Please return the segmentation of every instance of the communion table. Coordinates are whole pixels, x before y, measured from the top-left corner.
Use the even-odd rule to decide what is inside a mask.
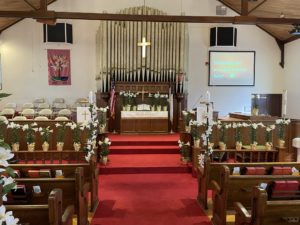
[[[168,111],[121,111],[121,119],[120,132],[123,133],[167,133],[169,130],[168,126],[169,124],[168,115]]]

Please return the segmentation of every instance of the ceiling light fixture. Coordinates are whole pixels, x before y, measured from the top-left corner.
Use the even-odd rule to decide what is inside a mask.
[[[295,35],[300,35],[300,24],[296,24],[292,25],[295,27],[290,31],[290,34]]]

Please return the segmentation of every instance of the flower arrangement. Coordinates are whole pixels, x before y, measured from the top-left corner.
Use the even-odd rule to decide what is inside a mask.
[[[41,136],[43,143],[45,142],[49,143],[49,139],[52,132],[53,134],[53,130],[50,129],[50,126],[46,126],[48,127],[40,127],[38,130]]]
[[[191,127],[191,134],[194,140],[196,140],[200,139],[200,129],[199,129],[203,124],[195,120],[190,120],[189,124]]]
[[[13,122],[9,122],[11,123],[8,123],[7,128],[10,129],[11,129],[11,143],[14,144],[18,144],[20,140],[20,135],[19,130],[21,129],[21,125],[17,124]]]
[[[109,147],[111,144],[111,140],[110,142],[109,138],[105,137],[103,141],[99,141],[99,145],[101,146],[100,154],[102,158],[103,157],[108,156],[109,152]]]
[[[168,106],[168,94],[160,94],[160,104],[163,106]]]
[[[23,125],[22,130],[25,131],[26,131],[26,140],[28,145],[34,143],[35,141],[35,134],[38,130],[37,125],[37,123],[33,123],[31,124],[27,124]]]
[[[103,108],[100,107],[98,110],[99,111],[98,118],[99,126],[102,127],[106,127],[107,119],[107,110],[109,109],[108,106]]]
[[[261,123],[252,123],[249,125],[250,129],[250,134],[251,144],[250,144],[253,150],[255,150],[257,145],[257,133],[256,135],[257,129],[259,126],[264,127],[266,127]]]
[[[91,157],[95,154],[94,151],[94,150],[96,147],[96,141],[98,130],[99,123],[98,119],[97,110],[98,110],[95,104],[90,104],[89,109],[89,110],[91,113],[91,119],[88,124],[85,124],[85,126],[88,130],[88,139],[84,150],[88,153],[86,155],[85,157],[86,161],[90,161]]]
[[[70,122],[65,125],[68,127],[70,127],[71,131],[72,129],[73,138],[73,142],[76,143],[80,143],[80,139],[81,131],[85,130],[84,129],[84,128],[85,127],[80,124],[72,122]]]
[[[290,119],[286,119],[285,118],[281,119],[277,119],[276,122],[275,120],[276,126],[278,129],[278,137],[280,140],[284,140],[285,136],[285,127],[291,122]]]
[[[225,133],[226,129],[227,129],[231,128],[231,124],[230,123],[226,123],[219,121],[217,123],[217,127],[220,131],[220,142],[221,142],[225,143],[226,139],[226,131]]]
[[[181,157],[182,161],[187,162],[191,160],[190,155],[190,142],[185,143],[180,140],[178,140],[178,142],[180,150]]]
[[[64,122],[60,123],[56,123],[55,125],[57,129],[57,143],[64,143],[64,139],[66,127],[66,123]]]
[[[122,96],[123,104],[124,106],[129,105],[133,105],[135,100],[135,99],[139,93],[133,93],[129,91],[130,92],[120,91],[120,96]]]
[[[195,114],[195,111],[192,110],[188,111],[183,110],[182,112],[183,116],[183,118],[185,126],[189,126],[190,124],[190,122]]]
[[[273,124],[271,125],[266,126],[266,132],[265,139],[266,143],[271,143],[272,141],[272,131],[277,127]]]

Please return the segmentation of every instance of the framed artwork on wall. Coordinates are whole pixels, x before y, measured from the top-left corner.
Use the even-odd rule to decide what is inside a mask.
[[[47,50],[48,60],[48,84],[51,85],[71,85],[71,75],[70,54],[70,50],[68,49],[49,49]]]

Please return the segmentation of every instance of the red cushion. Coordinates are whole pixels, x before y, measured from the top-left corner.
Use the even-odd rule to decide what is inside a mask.
[[[266,173],[266,168],[262,167],[255,167],[256,173],[254,174],[259,175],[265,175]]]
[[[236,163],[236,160],[233,158],[229,158],[228,160],[227,158],[227,163]]]
[[[273,168],[272,175],[291,175],[292,173],[292,168],[290,167],[284,167],[274,166]]]
[[[272,197],[286,197],[291,196],[291,197],[296,194],[299,190],[299,182],[297,181],[274,181],[273,184],[272,193]]]
[[[255,175],[256,174],[256,170],[255,167],[246,167],[246,175]]]
[[[265,175],[266,173],[266,169],[263,167],[246,167],[246,175]]]
[[[31,178],[39,178],[40,177],[39,170],[28,170],[28,177]]]

